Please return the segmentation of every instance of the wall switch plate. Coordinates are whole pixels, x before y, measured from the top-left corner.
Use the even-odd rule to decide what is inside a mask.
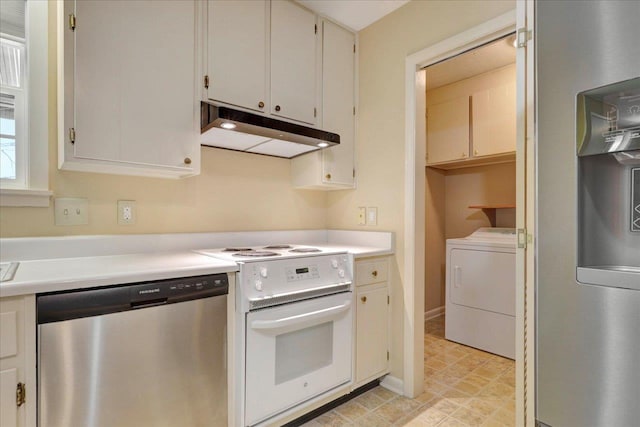
[[[55,198],[54,203],[54,213],[55,225],[63,226],[78,225],[88,225],[89,206],[88,199],[84,198]]]
[[[358,225],[366,225],[366,208],[364,207],[358,207]]]
[[[366,225],[373,226],[377,225],[377,207],[367,207],[366,210]]]
[[[135,208],[135,201],[127,200],[119,200],[117,203],[117,216],[119,225],[128,225],[135,224],[136,215]]]

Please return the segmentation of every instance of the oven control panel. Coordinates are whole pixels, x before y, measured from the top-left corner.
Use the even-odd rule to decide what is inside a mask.
[[[258,262],[246,263],[241,265],[240,278],[242,285],[242,298],[250,300],[265,299],[308,290],[335,284],[348,283],[352,282],[352,258],[347,253],[339,254],[323,255],[276,260],[272,259]]]
[[[318,265],[310,265],[310,266],[291,268],[286,268],[286,273],[287,281],[291,282],[291,281],[312,279],[316,279],[320,277],[318,271]]]

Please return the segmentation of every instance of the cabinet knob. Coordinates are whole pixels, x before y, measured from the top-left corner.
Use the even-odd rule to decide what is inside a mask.
[[[184,160],[184,164],[188,165],[192,163],[192,160],[190,158],[186,157]]]
[[[279,112],[281,109],[282,108],[278,105],[275,106],[275,111]]]
[[[258,107],[260,108],[264,108],[265,105],[263,101],[261,101],[258,103]]]
[[[461,155],[461,158],[465,158],[466,157],[466,153],[463,152]]]
[[[325,178],[328,180],[331,180],[331,174],[329,173],[330,174],[326,174]]]
[[[367,298],[366,296],[362,296],[361,299],[361,300],[364,304],[365,302],[366,304]]]
[[[377,270],[373,270],[371,274],[375,277],[377,277],[378,273]]]
[[[477,156],[478,155],[478,151],[476,148],[474,151],[474,156]]]

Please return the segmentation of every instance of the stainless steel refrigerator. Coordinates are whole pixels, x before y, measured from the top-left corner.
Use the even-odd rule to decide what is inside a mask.
[[[556,427],[631,427],[640,425],[640,1],[550,1],[544,0],[535,4],[537,173],[536,344],[536,418],[541,424]]]

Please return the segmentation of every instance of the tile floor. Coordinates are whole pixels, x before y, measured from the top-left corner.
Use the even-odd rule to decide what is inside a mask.
[[[498,427],[515,426],[515,365],[512,360],[444,340],[444,316],[425,322],[425,392],[414,399],[404,398],[379,386],[305,424],[304,427],[337,426],[357,426],[376,427],[381,426],[454,427],[493,426]]]

